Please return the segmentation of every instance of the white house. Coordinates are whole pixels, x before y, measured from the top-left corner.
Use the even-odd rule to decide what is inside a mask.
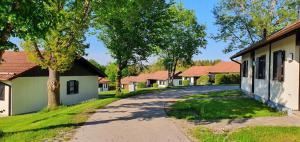
[[[242,75],[241,84],[241,89],[246,92],[254,96],[255,98],[267,103],[271,106],[275,107],[282,110],[300,110],[300,96],[299,83],[300,77],[299,73],[300,66],[299,61],[300,49],[300,21],[296,21],[298,22],[292,24],[273,34],[267,37],[253,45],[237,53],[231,57],[233,61],[236,57],[241,57],[241,64],[242,68],[241,77]]]
[[[100,76],[98,80],[99,84],[98,92],[108,91],[109,89],[109,82],[110,82],[107,78],[101,77]]]
[[[4,111],[1,115],[12,115],[28,113],[38,111],[46,107],[47,105],[47,87],[48,71],[40,68],[40,67],[28,60],[27,56],[25,52],[16,52],[6,51],[3,56],[3,60],[0,65],[0,111]],[[74,64],[72,68],[64,73],[61,74],[60,81],[60,102],[65,105],[70,105],[75,104],[80,102],[98,97],[97,93],[98,83],[98,77],[103,75],[100,71],[86,60],[84,58],[80,58],[74,62]]]

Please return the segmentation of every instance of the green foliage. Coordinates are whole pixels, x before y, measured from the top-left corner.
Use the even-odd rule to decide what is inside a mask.
[[[209,85],[210,83],[210,77],[207,75],[204,75],[202,76],[199,77],[201,78],[197,79],[197,83],[196,81],[197,85]]]
[[[237,90],[229,90],[227,91],[220,91],[205,93],[190,95],[183,97],[186,99],[200,99],[207,98],[222,97],[228,97],[237,96],[241,96],[244,94],[241,91]]]
[[[188,80],[183,80],[182,82],[183,86],[189,86],[190,85],[190,81]]]
[[[144,82],[139,82],[137,85],[138,90],[139,89],[146,88],[146,83]]]
[[[58,19],[57,14],[54,9],[51,8],[52,2],[51,0],[24,0],[20,1],[6,0],[1,0],[0,9],[0,51],[5,50],[12,49],[17,50],[16,45],[8,41],[10,37],[16,37],[27,40],[28,39],[44,38],[46,33],[53,27],[54,27]]]
[[[85,42],[85,34],[89,28],[90,16],[90,0],[81,0],[77,1],[67,0],[60,3],[55,2],[49,3],[48,8],[53,9],[56,13],[54,18],[60,19],[55,23],[55,27],[52,27],[51,30],[46,32],[46,36],[44,38],[27,40],[22,44],[30,59],[35,63],[41,66],[42,68],[47,69],[49,68],[55,71],[64,72],[72,67],[74,60],[79,58],[81,56],[85,55],[85,49],[89,47]]]
[[[159,85],[156,83],[154,83],[153,86],[154,88],[158,88]]]
[[[216,85],[225,84],[239,84],[240,82],[240,75],[238,74],[218,74],[216,75],[215,76],[215,83]]]
[[[193,65],[198,66],[212,66],[222,61],[219,59],[215,60],[201,60],[193,61]]]
[[[279,30],[291,23],[296,21],[297,17],[296,0],[256,0],[252,1],[238,0],[231,1],[225,0],[221,0],[213,10],[216,20],[215,24],[218,28],[219,32],[212,37],[216,40],[219,41],[229,42],[228,47],[223,51],[227,53],[239,49],[246,47],[262,39],[263,39],[263,30],[266,29],[269,34]]]
[[[99,69],[101,71],[104,73],[105,73],[106,67],[102,65],[101,65],[96,61],[94,59],[90,59],[89,62]]]
[[[105,73],[110,81],[113,82],[115,82],[116,78],[117,70],[117,68],[116,64],[112,63],[111,63],[106,66]]]

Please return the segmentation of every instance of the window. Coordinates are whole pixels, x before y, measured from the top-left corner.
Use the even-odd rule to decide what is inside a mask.
[[[285,51],[279,50],[281,51],[277,51],[273,53],[273,80],[284,81],[284,67],[285,55]]]
[[[4,100],[5,98],[5,85],[2,83],[0,83],[0,100]]]
[[[244,77],[248,77],[248,61],[247,60],[243,62],[242,67],[242,76]]]
[[[79,82],[75,80],[71,80],[67,82],[67,94],[78,94],[79,90],[78,87],[79,89],[78,85],[79,87]]]
[[[256,60],[256,79],[265,79],[266,69],[266,55],[265,55],[258,57]]]
[[[179,85],[182,85],[182,80],[179,80]]]

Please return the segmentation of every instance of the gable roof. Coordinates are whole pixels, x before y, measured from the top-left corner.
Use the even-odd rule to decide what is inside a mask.
[[[27,54],[23,51],[17,52],[9,51],[5,51],[2,57],[3,57],[3,62],[1,62],[0,67],[0,80],[11,80],[23,74],[24,73],[41,66],[39,66],[29,60]],[[104,74],[98,69],[85,59],[82,56],[80,59],[76,59],[81,62],[80,63],[85,65],[89,68],[96,72],[99,76],[104,76]]]
[[[99,77],[98,80],[99,83],[104,84],[108,84],[110,82],[107,78],[101,77]]]
[[[231,57],[231,59],[238,57],[244,54],[248,53],[264,46],[268,44],[276,41],[293,34],[299,30],[300,28],[300,20],[298,20],[298,21],[294,23],[289,25],[282,29],[272,34],[265,39],[263,39],[257,42],[242,50],[238,52]]]
[[[240,65],[238,63],[232,62],[227,62],[221,61],[223,62],[220,62],[213,66],[209,69],[209,73],[239,73],[240,71]]]
[[[193,66],[191,67],[180,74],[179,76],[190,77],[196,76],[207,75],[209,74],[209,69],[213,66]]]

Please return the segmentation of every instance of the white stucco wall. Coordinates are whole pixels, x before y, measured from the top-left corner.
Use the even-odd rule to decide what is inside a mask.
[[[182,79],[174,79],[173,81],[173,85],[176,86],[182,86],[182,82],[180,85],[180,81],[182,81]]]
[[[47,77],[20,77],[12,80],[12,114],[19,114],[32,112],[41,110],[47,106]],[[67,77],[65,76],[60,78],[60,91],[61,103],[65,105],[69,105],[78,103],[82,101],[98,97],[97,93],[98,83],[98,76],[69,76]],[[79,93],[77,94],[67,95],[66,90],[67,92],[67,81],[74,80],[79,81]]]
[[[278,41],[272,43],[271,54],[270,87],[270,100],[275,103],[284,106],[293,110],[298,110],[299,108],[299,51],[299,47],[296,47],[296,35],[292,35],[288,37]],[[269,48],[267,46],[262,48],[255,51],[255,58],[262,55],[266,55],[266,79],[255,79],[254,86],[255,84],[254,94],[266,100],[268,99],[268,95],[269,63]],[[284,76],[284,81],[280,82],[272,79],[273,73],[273,52],[277,51],[280,50],[284,50],[286,55],[285,61]],[[242,56],[242,61],[248,60],[249,70],[248,77],[242,77],[242,82],[241,86],[242,90],[247,92],[251,92],[251,88],[252,76],[256,77],[252,75],[250,53],[248,53]],[[292,61],[288,61],[287,58],[291,52],[294,56],[294,59]]]
[[[164,88],[168,86],[168,81],[166,80],[157,80],[158,87],[163,88]],[[164,85],[160,83],[164,82]]]
[[[250,53],[248,53],[242,56],[242,64],[244,61],[248,61],[248,75],[249,76],[245,77],[242,76],[241,83],[241,89],[247,92],[251,92],[252,78],[252,69],[251,65],[252,61],[251,63]]]
[[[0,117],[2,115],[7,116],[9,113],[9,88],[10,90],[9,86],[5,86],[5,93],[4,100],[0,100],[0,111],[3,111],[3,113],[0,113]],[[7,81],[1,81],[6,84],[11,85],[11,82]]]
[[[98,87],[98,92],[108,91],[109,87],[109,84],[102,84],[102,87]]]
[[[285,106],[292,109],[297,110],[298,110],[299,100],[299,52],[299,48],[300,47],[296,48],[296,35],[293,35],[276,42],[272,44],[272,48],[271,50],[273,55],[273,52],[280,50],[284,50],[286,55],[285,62],[284,76],[284,80],[283,82],[279,82],[271,78],[271,101]],[[291,61],[287,61],[287,58],[291,52],[292,53],[294,54],[294,60],[290,62]],[[273,71],[273,66],[271,66],[271,74]],[[271,63],[273,63],[273,59],[274,58],[272,57]]]

